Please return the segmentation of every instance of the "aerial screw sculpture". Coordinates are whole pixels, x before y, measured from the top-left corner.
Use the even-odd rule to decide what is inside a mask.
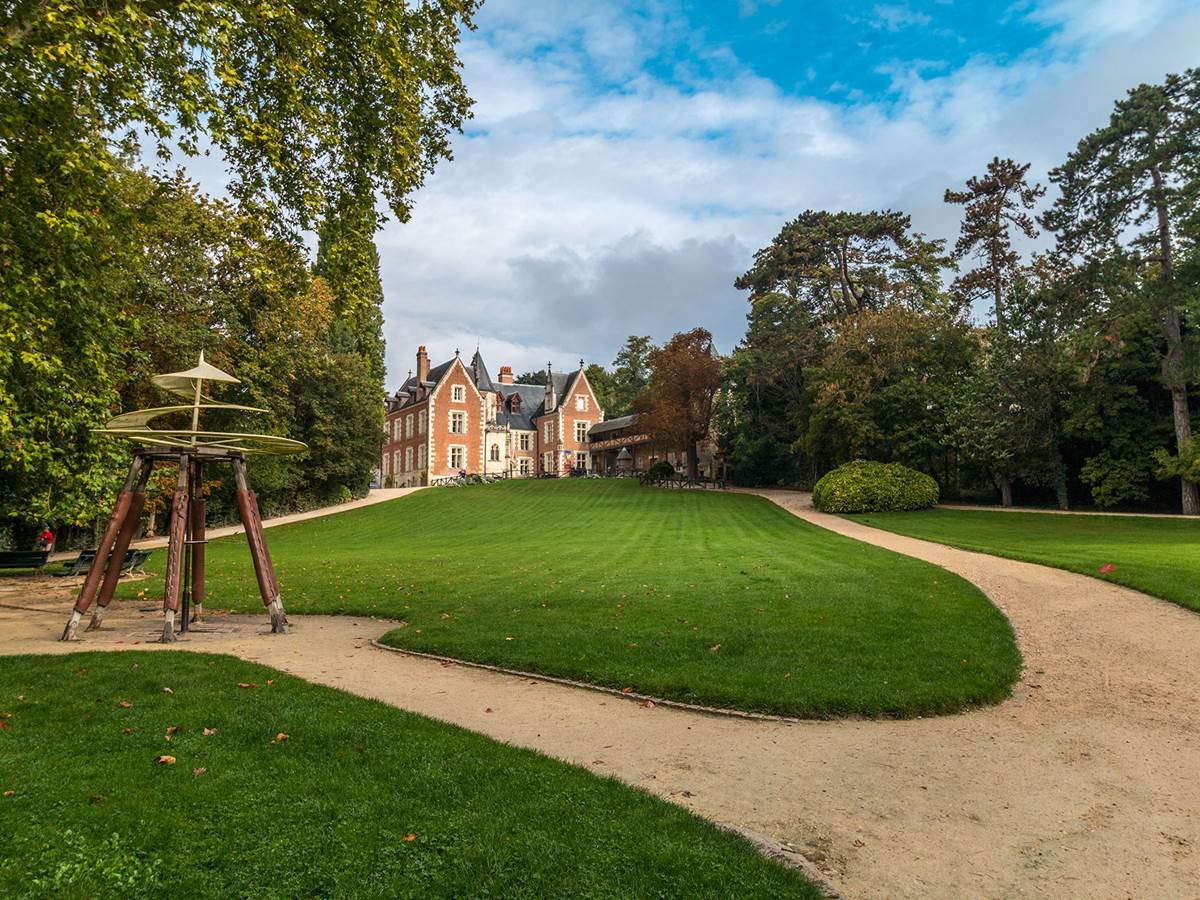
[[[203,393],[204,381],[238,383],[238,379],[205,362],[202,352],[195,368],[153,377],[156,386],[191,401],[187,404],[131,411],[112,418],[100,432],[131,441],[136,446],[127,476],[61,639],[75,640],[79,623],[95,600],[96,606],[87,630],[99,629],[114,592],[124,557],[135,534],[146,499],[146,486],[154,463],[177,463],[178,475],[169,517],[167,562],[164,592],[164,624],[161,643],[176,640],[176,623],[182,633],[201,619],[204,596],[205,506],[203,484],[205,466],[228,462],[234,474],[238,511],[246,533],[259,588],[274,633],[287,632],[288,622],[266,544],[256,496],[247,484],[245,459],[249,456],[285,455],[305,451],[305,443],[277,436],[237,432],[213,432],[200,430],[200,412],[216,409],[261,413],[267,410],[213,401]],[[191,413],[191,426],[187,429],[155,429],[148,424],[161,415]]]

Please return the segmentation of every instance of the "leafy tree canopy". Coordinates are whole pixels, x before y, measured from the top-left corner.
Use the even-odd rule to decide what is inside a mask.
[[[929,309],[942,306],[940,270],[950,264],[944,253],[944,243],[912,231],[910,216],[892,211],[859,213],[808,210],[784,226],[769,246],[757,251],[753,267],[734,282],[738,289],[750,290],[752,298],[776,291],[803,301],[811,312],[826,320],[892,304]]]

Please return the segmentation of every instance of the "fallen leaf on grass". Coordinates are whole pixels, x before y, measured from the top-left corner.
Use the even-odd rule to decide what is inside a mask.
[[[173,694],[173,690],[169,687],[163,687],[161,690],[162,693],[167,694]]]
[[[175,764],[176,760],[175,756],[164,755],[160,755],[153,761],[157,764],[166,765],[171,765]]]
[[[26,696],[22,693],[17,695],[17,700],[20,701],[24,701]]]
[[[1107,574],[1115,570],[1116,566],[1111,563],[1107,563],[1100,566],[1098,571],[1103,574]]]
[[[176,725],[172,725],[167,727],[165,733],[165,739],[170,740],[172,735],[178,731],[180,727]]]
[[[412,842],[417,839],[417,835],[414,833],[409,833],[404,836],[403,840],[406,842]]]
[[[710,652],[718,652],[721,648],[721,644],[719,643],[710,647]]]
[[[250,683],[240,682],[242,683],[237,683],[237,687],[243,689],[257,688],[259,685],[255,683]]]
[[[89,797],[89,803],[93,804],[97,804],[103,802],[104,798],[99,795],[93,795]]]
[[[506,642],[507,641],[512,641],[516,639],[513,636],[509,635],[505,637]]]
[[[622,689],[622,693],[627,694],[633,693],[634,689],[631,685],[630,687],[626,687]]]
[[[10,728],[10,723],[6,720],[0,719],[0,729],[6,729]]]
[[[217,733],[218,729],[214,728],[209,728],[205,727],[202,732],[203,736],[210,736]]]
[[[274,679],[267,679],[265,683],[269,686],[274,684]]]
[[[274,744],[280,743],[289,740],[289,735],[280,731],[270,743]]]
[[[118,703],[121,708],[132,708],[133,705],[130,701],[123,700]]]
[[[198,778],[206,773],[206,768],[202,767],[198,767],[193,769],[193,774],[194,778]]]

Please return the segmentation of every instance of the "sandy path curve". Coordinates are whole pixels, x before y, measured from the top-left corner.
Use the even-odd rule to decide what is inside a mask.
[[[300,617],[291,636],[268,638],[262,619],[227,617],[177,647],[233,653],[312,680],[426,714],[620,778],[715,819],[792,843],[825,869],[848,897],[1200,897],[1200,689],[1200,615],[1121,587],[1063,571],[947,548],[816,513],[800,493],[764,491],[763,495],[814,524],[944,566],[978,584],[1010,616],[1020,637],[1027,669],[1010,702],[957,716],[925,720],[781,723],[746,721],[664,708],[647,709],[612,696],[377,650],[368,643],[388,626],[385,621],[347,617]],[[63,652],[86,649],[153,649],[159,620],[128,601],[110,614],[111,627],[70,647],[56,642],[69,603],[62,588],[60,598],[0,595],[0,653]]]

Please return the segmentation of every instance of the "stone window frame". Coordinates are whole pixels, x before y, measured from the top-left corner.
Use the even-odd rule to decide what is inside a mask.
[[[404,455],[404,471],[409,472],[413,470],[413,446],[409,446],[405,448]]]
[[[523,432],[518,435],[518,449],[522,451],[530,451],[532,448],[532,437],[528,432]]]
[[[467,463],[467,449],[466,445],[458,444],[450,444],[447,449],[447,463],[450,468],[456,470],[465,470]],[[455,455],[455,450],[461,453],[461,461],[456,465],[454,461]]]
[[[590,421],[574,419],[575,439],[576,443],[582,444],[587,442],[588,432],[591,426]]]
[[[466,396],[465,386],[456,384],[451,386],[451,402],[465,402]]]
[[[588,411],[588,398],[586,394],[575,394],[576,407],[576,411],[583,412]]]
[[[413,432],[413,414],[409,413],[405,418],[405,423],[404,430],[406,439],[411,439]]]
[[[464,435],[467,433],[467,415],[465,411],[454,410],[449,413],[449,430],[451,434]],[[461,429],[456,429],[456,423],[461,423]]]

